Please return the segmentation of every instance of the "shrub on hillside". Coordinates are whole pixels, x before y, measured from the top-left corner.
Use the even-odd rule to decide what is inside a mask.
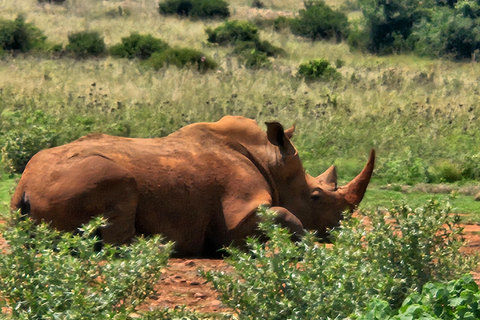
[[[58,4],[62,4],[67,0],[38,0],[39,3],[49,3]]]
[[[329,61],[325,59],[314,59],[301,64],[300,65],[297,73],[298,77],[304,78],[307,80],[332,80],[337,79],[342,76],[336,69],[331,66]]]
[[[23,16],[19,15],[15,20],[0,20],[0,50],[14,52],[27,52],[33,49],[41,49],[45,48],[46,42],[46,37],[41,30],[30,23],[26,23]]]
[[[289,24],[292,32],[297,35],[309,38],[313,40],[326,39],[334,39],[340,41],[348,36],[349,30],[349,25],[347,16],[342,12],[333,10],[322,1],[315,2],[311,1],[305,1],[305,9],[299,11],[299,17],[291,20]]]
[[[464,242],[460,235],[459,218],[451,215],[451,209],[432,199],[421,208],[413,209],[404,204],[395,205],[387,211],[360,212],[357,217],[348,216],[342,223],[341,227],[331,232],[332,247],[319,245],[314,235],[309,233],[298,242],[292,242],[290,234],[284,229],[274,224],[274,214],[264,208],[260,210],[263,221],[259,226],[269,240],[265,243],[258,238],[247,239],[248,253],[232,247],[227,250],[230,255],[227,261],[235,270],[227,273],[212,271],[205,274],[219,292],[221,301],[236,312],[241,319],[342,319],[363,311],[372,299],[385,300],[392,309],[399,309],[406,296],[413,292],[419,292],[426,283],[432,281],[448,281],[454,279],[476,267],[478,256],[465,256],[459,251]]]
[[[448,26],[444,32],[443,36],[445,40],[445,54],[449,54],[453,55],[455,59],[459,60],[467,58],[470,59],[475,51],[480,49],[480,21],[476,21],[479,19],[473,19],[456,16],[448,25]]]
[[[359,0],[362,6],[362,10],[367,21],[367,30],[370,36],[367,47],[370,52],[384,54],[395,52],[400,52],[399,48],[394,48],[394,42],[398,43],[405,40],[411,35],[414,24],[420,21],[425,15],[425,7],[421,0],[416,0],[407,2],[400,0],[394,0],[387,2],[380,0],[368,1],[370,0]]]
[[[258,50],[253,49],[251,50],[245,50],[240,53],[240,59],[243,63],[246,68],[253,69],[270,68],[272,65],[272,63],[268,58],[267,54]]]
[[[228,45],[235,44],[238,42],[258,42],[259,40],[258,28],[253,24],[247,21],[231,20],[233,21],[227,21],[223,24],[219,26],[214,29],[208,28],[205,31],[208,36],[207,40],[212,43],[216,43],[220,45]]]
[[[115,45],[110,48],[110,54],[115,57],[126,58],[130,59],[137,58],[143,60],[148,59],[155,52],[161,52],[169,48],[168,44],[162,40],[158,38],[156,38],[149,34],[145,35],[141,35],[137,33],[132,33],[130,36],[122,38],[120,44]]]
[[[158,70],[169,65],[173,65],[179,68],[183,68],[187,66],[195,67],[198,71],[203,72],[217,68],[216,62],[211,59],[207,57],[201,52],[193,49],[185,48],[171,48],[162,52],[157,52],[153,53],[151,57],[147,60],[145,62],[146,65]]]
[[[21,111],[13,111],[4,110],[0,116],[0,137],[1,159],[6,171],[10,173],[22,173],[26,165],[33,155],[43,149],[55,146],[57,136],[57,132],[54,127],[56,120],[43,112],[38,110],[31,113],[25,113]]]
[[[442,57],[450,57],[457,60],[466,59],[470,59],[476,50],[480,49],[480,21],[464,16],[452,8],[446,7],[442,7],[432,12],[428,19],[424,19],[419,23],[414,25],[412,32],[408,39],[414,48],[414,52],[419,55],[437,58]]]
[[[166,266],[172,247],[171,243],[162,246],[160,237],[147,239],[140,238],[131,245],[116,247],[106,245],[98,252],[94,248],[99,240],[96,236],[97,229],[106,223],[99,218],[82,227],[79,234],[65,233],[54,230],[46,224],[35,225],[31,219],[15,214],[13,224],[2,224],[1,231],[9,246],[8,250],[0,255],[0,291],[2,295],[0,302],[3,311],[8,311],[4,316],[10,319],[125,319],[154,291],[153,287],[159,279],[162,269]]]
[[[208,42],[217,43],[221,45],[234,45],[234,54],[239,54],[247,68],[254,68],[271,67],[271,62],[267,57],[281,56],[286,54],[284,50],[278,47],[274,46],[268,41],[261,41],[258,34],[258,28],[253,24],[247,21],[240,21],[235,20],[231,21],[228,21],[214,29],[209,28],[205,29],[208,36]]]
[[[167,0],[164,2],[159,3],[159,10],[160,14],[169,15],[175,14],[181,16],[187,16],[195,18],[228,18],[230,15],[227,2],[223,0]]]
[[[68,35],[69,42],[66,47],[65,50],[73,55],[77,58],[82,59],[90,57],[95,57],[103,55],[106,51],[106,46],[103,39],[98,32],[94,31],[82,31]]]

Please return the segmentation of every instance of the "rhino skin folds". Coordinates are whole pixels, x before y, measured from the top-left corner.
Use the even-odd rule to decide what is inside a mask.
[[[375,154],[373,149],[364,170],[346,186],[337,187],[336,170],[334,166],[316,178],[306,174],[296,150],[290,140],[294,132],[294,127],[285,130],[279,122],[268,122],[266,133],[252,120],[241,117],[227,116],[217,122],[191,124],[164,138],[146,139],[127,138],[98,134],[91,134],[65,145],[41,151],[30,160],[21,178],[11,202],[11,209],[19,209],[37,221],[46,221],[59,230],[72,231],[88,221],[94,216],[102,215],[108,219],[108,225],[100,230],[104,242],[115,244],[129,243],[134,236],[160,234],[176,242],[175,250],[178,256],[203,256],[234,243],[241,243],[245,237],[256,233],[258,218],[256,211],[259,205],[268,205],[277,211],[277,221],[298,235],[303,234],[304,229],[315,230],[323,237],[328,229],[337,226],[345,209],[353,210],[362,200],[373,171]]]

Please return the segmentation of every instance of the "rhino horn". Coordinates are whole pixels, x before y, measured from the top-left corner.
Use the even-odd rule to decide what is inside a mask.
[[[336,167],[334,164],[323,173],[316,178],[319,183],[323,186],[325,186],[328,190],[333,191],[337,190],[337,176]]]
[[[365,193],[373,172],[375,160],[375,151],[373,148],[370,153],[369,159],[366,165],[360,174],[351,181],[346,185],[338,189],[344,196],[346,201],[349,205],[352,210],[361,202]]]

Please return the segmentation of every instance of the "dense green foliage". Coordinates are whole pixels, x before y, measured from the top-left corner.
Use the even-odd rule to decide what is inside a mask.
[[[458,60],[472,57],[476,51],[480,49],[480,5],[479,1],[462,0],[457,2],[429,1],[422,1],[418,0],[410,1],[395,0],[386,2],[382,0],[359,0],[366,22],[366,28],[361,32],[353,34],[350,42],[356,46],[361,43],[371,52],[382,54],[396,53],[413,51],[420,55],[435,57],[451,57]],[[368,41],[361,40],[364,33],[368,34]]]
[[[0,55],[3,51],[10,52],[27,52],[36,49],[43,49],[46,45],[46,37],[41,30],[30,23],[26,23],[23,16],[19,15],[15,20],[8,20],[0,19]]]
[[[214,29],[208,27],[205,31],[208,36],[207,40],[212,43],[216,43],[220,45],[234,45],[239,42],[259,42],[258,28],[253,24],[247,21],[230,20],[219,26]]]
[[[285,56],[285,51],[284,50],[271,44],[270,42],[260,40],[257,27],[253,24],[247,21],[243,21],[231,20],[233,21],[228,21],[214,29],[208,28],[205,30],[208,36],[208,41],[212,43],[216,43],[220,45],[230,45],[234,46],[233,52],[239,55],[243,61],[244,65],[248,68],[255,69],[267,67],[271,67],[271,63],[268,57]]]
[[[106,51],[106,46],[104,41],[99,32],[93,31],[83,31],[70,34],[68,37],[69,42],[65,48],[66,51],[73,54],[77,58],[82,59],[90,57],[94,57],[103,55]]]
[[[0,131],[1,157],[3,165],[6,171],[10,173],[19,172],[23,172],[27,163],[34,154],[43,149],[49,148],[56,145],[56,131],[54,128],[55,120],[38,109],[31,114],[26,114],[20,111],[7,111],[0,114],[0,120],[1,126]]]
[[[162,245],[159,236],[148,240],[140,239],[130,246],[114,247],[105,244],[102,250],[96,252],[94,248],[98,240],[95,236],[97,230],[104,222],[98,219],[82,227],[80,234],[62,233],[54,230],[45,224],[35,226],[30,219],[16,215],[12,225],[2,224],[2,234],[9,244],[8,252],[0,254],[0,288],[1,296],[0,303],[2,307],[7,307],[12,313],[5,318],[19,319],[126,319],[153,291],[153,285],[157,282],[170,254],[172,248],[172,244]]]
[[[359,217],[350,217],[342,223],[342,227],[331,232],[333,247],[320,246],[313,235],[309,234],[296,244],[292,242],[287,231],[274,224],[272,213],[267,210],[261,211],[265,221],[259,226],[269,239],[265,244],[255,237],[248,240],[248,253],[234,248],[227,249],[231,255],[227,261],[236,271],[232,273],[210,272],[205,275],[220,293],[223,302],[238,313],[240,319],[343,319],[356,314],[362,314],[371,299],[383,299],[393,309],[399,308],[406,297],[413,292],[419,292],[428,281],[445,281],[454,279],[475,266],[475,258],[462,255],[459,250],[463,242],[459,234],[458,219],[449,215],[450,209],[433,200],[414,210],[403,204],[394,206],[388,211],[390,215],[378,211],[362,212]]]
[[[187,16],[195,18],[226,18],[230,16],[230,13],[228,8],[229,6],[227,2],[223,0],[167,0],[164,2],[159,3],[159,13],[166,15],[176,14],[180,16]]]
[[[137,33],[133,33],[128,37],[123,37],[120,44],[116,44],[110,48],[110,54],[115,57],[126,58],[130,59],[137,58],[143,60],[150,58],[151,55],[156,52],[160,52],[164,51],[169,48],[168,44],[162,40],[158,38],[156,38],[149,34],[145,35],[141,35]]]
[[[322,1],[305,1],[305,9],[300,10],[298,18],[295,18],[290,21],[290,27],[293,33],[313,40],[328,39],[336,39],[338,42],[344,39],[348,36],[349,30],[349,25],[347,16],[342,12],[333,10]]]
[[[466,275],[457,280],[453,280],[447,283],[438,283],[430,282],[424,285],[421,293],[416,292],[409,295],[398,310],[393,310],[387,302],[383,300],[374,300],[369,304],[365,313],[357,319],[362,320],[401,320],[412,319],[437,320],[470,319],[472,320],[480,318],[480,292],[478,286],[471,275]]]
[[[325,81],[337,79],[342,76],[336,71],[336,69],[331,66],[329,61],[325,59],[314,59],[316,60],[311,60],[304,63],[300,64],[297,75],[306,79],[307,80],[327,80]]]
[[[145,65],[149,66],[156,70],[160,69],[166,66],[172,65],[182,69],[186,66],[194,66],[198,71],[203,72],[214,69],[218,66],[211,58],[205,57],[203,53],[199,51],[193,49],[185,48],[171,48],[161,52],[157,52],[153,53],[149,59],[145,61]]]
[[[39,3],[46,3],[61,4],[65,2],[67,0],[38,0]]]

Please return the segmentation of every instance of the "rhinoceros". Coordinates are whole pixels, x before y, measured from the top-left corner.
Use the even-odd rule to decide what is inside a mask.
[[[342,219],[342,212],[347,209],[353,210],[362,200],[373,171],[375,154],[373,148],[364,170],[345,186],[337,187],[337,174],[334,166],[316,178],[306,174],[298,154],[290,139],[295,127],[285,130],[279,122],[267,122],[266,134],[254,120],[241,117],[227,116],[217,122],[190,124],[166,137],[147,139],[118,137],[102,134],[91,134],[62,146],[40,151],[29,161],[12,198],[11,207],[31,216],[36,221],[46,221],[59,230],[73,231],[96,215],[103,215],[109,223],[99,231],[104,242],[114,244],[127,244],[137,235],[162,234],[166,239],[176,241],[175,249],[178,256],[201,256],[215,251],[256,233],[259,219],[255,212],[260,205],[270,206],[276,213],[276,221],[300,236],[306,230],[316,230],[321,237]]]

